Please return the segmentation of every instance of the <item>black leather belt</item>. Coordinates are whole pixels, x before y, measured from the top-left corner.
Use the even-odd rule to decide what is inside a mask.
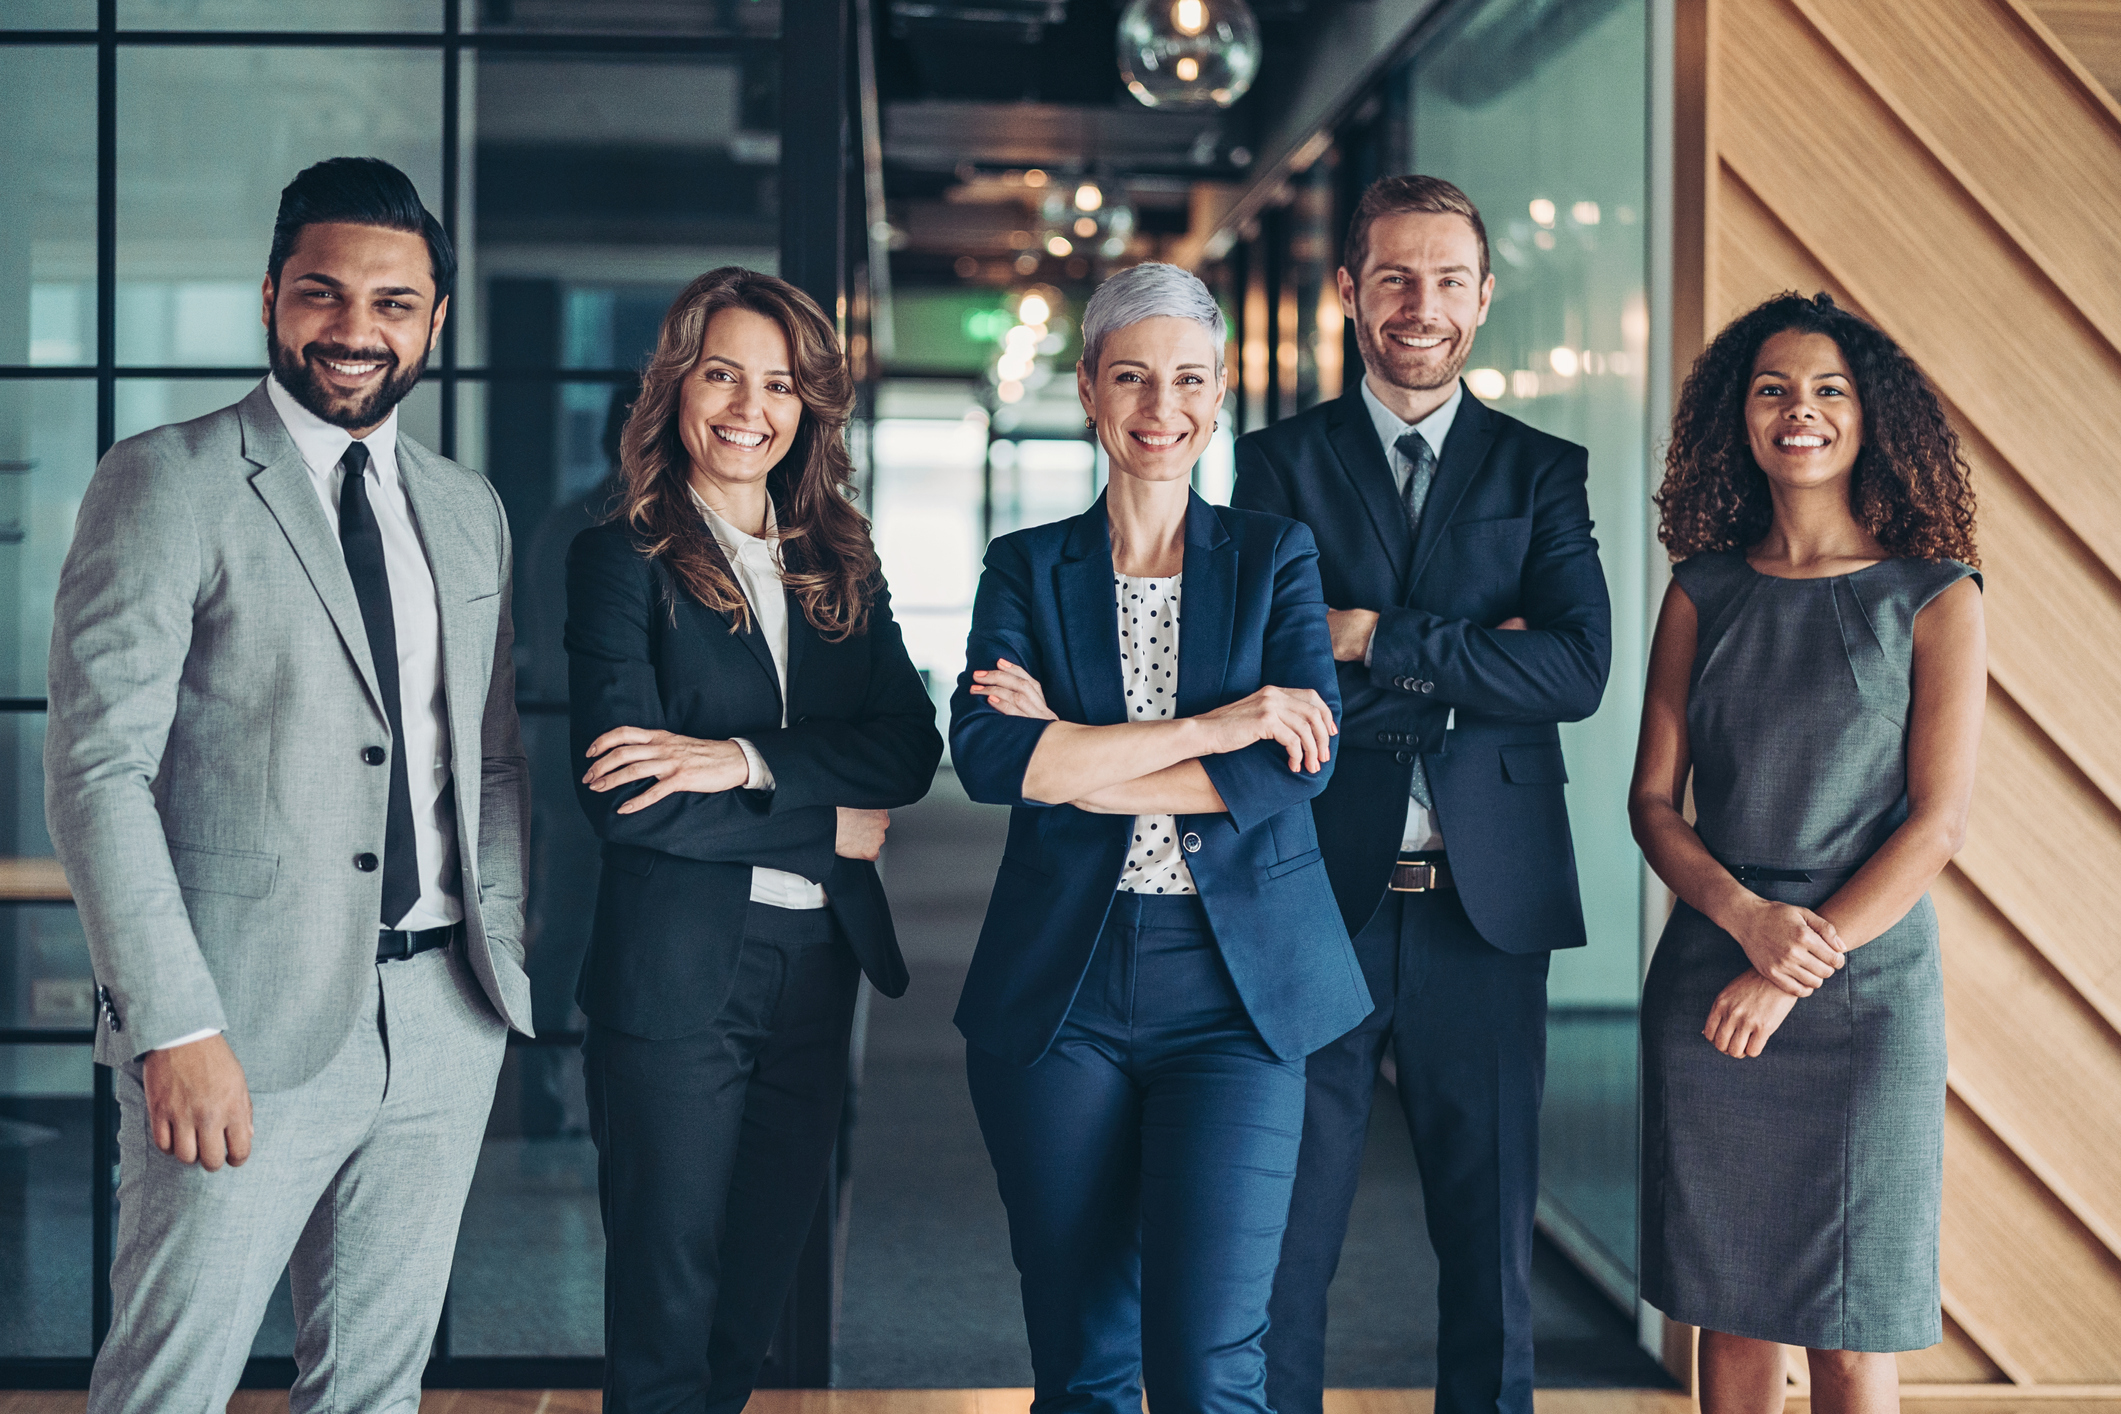
[[[1390,891],[1416,893],[1455,888],[1447,858],[1439,853],[1401,855],[1395,865],[1388,887]]]
[[[450,946],[461,934],[463,926],[460,922],[424,930],[379,930],[376,957],[378,962],[402,960],[430,950]]]

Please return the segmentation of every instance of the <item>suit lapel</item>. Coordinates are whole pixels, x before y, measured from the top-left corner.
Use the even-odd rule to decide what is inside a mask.
[[[1126,720],[1125,692],[1121,669],[1113,570],[1105,502],[1103,495],[1075,520],[1063,548],[1063,558],[1054,571],[1063,637],[1069,667],[1086,725],[1106,725]]]
[[[789,699],[793,698],[799,673],[808,649],[817,635],[815,627],[809,623],[797,595],[784,589],[787,630],[787,659],[786,672]],[[789,721],[795,720],[792,704],[785,707]]]
[[[364,622],[341,548],[322,507],[307,466],[261,384],[238,405],[245,457],[261,468],[251,476],[251,484],[275,518],[328,613],[379,718],[386,719]]]
[[[1412,572],[1405,582],[1410,598],[1459,504],[1481,468],[1494,437],[1493,414],[1466,391],[1441,452],[1436,476],[1422,517],[1420,534],[1414,549]]]
[[[1237,549],[1215,510],[1196,494],[1189,499],[1181,601],[1176,716],[1195,717],[1220,705],[1232,633],[1237,575]]]
[[[1343,472],[1368,516],[1393,568],[1396,583],[1407,583],[1413,547],[1399,490],[1358,384],[1334,403],[1328,421],[1328,438]]]
[[[431,454],[401,433],[396,444],[397,466],[436,591],[446,711],[451,731],[453,766],[461,780],[476,766],[476,756],[467,754],[482,741],[484,711],[492,670],[494,642],[478,630],[469,603],[498,592],[499,554],[474,543],[468,528],[493,515],[491,499],[482,495],[474,502]]]
[[[744,628],[737,636],[765,675],[769,686],[779,702],[781,678],[760,626],[758,614],[754,612],[746,616]],[[721,562],[724,572],[741,593],[743,586],[720,543],[710,528],[707,538],[709,549]],[[792,597],[788,601],[791,653],[796,636],[794,624],[797,609]],[[726,628],[735,625],[735,615],[716,610],[715,616]],[[795,665],[791,660],[786,680],[792,685],[795,679]]]

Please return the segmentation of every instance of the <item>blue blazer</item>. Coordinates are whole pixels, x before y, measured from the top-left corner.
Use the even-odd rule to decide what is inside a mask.
[[[1108,524],[1103,496],[1081,516],[997,538],[988,549],[968,642],[968,665],[952,698],[951,746],[957,773],[972,799],[1013,806],[1007,844],[955,1019],[966,1039],[992,1054],[1029,1066],[1045,1053],[1064,1021],[1089,963],[1122,871],[1132,819],[1030,800],[1023,795],[1023,776],[1047,722],[1004,715],[970,691],[971,673],[1006,657],[1040,680],[1047,704],[1063,720],[1095,726],[1127,721]],[[1304,1056],[1358,1025],[1373,1006],[1328,882],[1309,803],[1332,775],[1331,760],[1315,776],[1289,770],[1284,748],[1264,740],[1240,751],[1200,758],[1228,808],[1224,814],[1180,816],[1189,865],[1228,971],[1263,1041],[1284,1060]],[[1188,501],[1176,711],[1190,717],[1240,699],[1265,685],[1316,689],[1338,717],[1339,702],[1312,535],[1287,519],[1210,506],[1196,495]]]
[[[1443,447],[1418,537],[1410,535],[1391,470],[1357,386],[1341,397],[1238,440],[1233,504],[1301,520],[1317,536],[1328,605],[1381,610],[1369,664],[1340,663],[1343,765],[1315,807],[1329,870],[1349,930],[1359,933],[1383,900],[1403,830],[1412,761],[1422,753],[1460,900],[1483,939],[1504,952],[1527,953],[1582,945],[1586,939],[1563,786],[1567,778],[1556,724],[1588,717],[1599,706],[1611,659],[1610,604],[1587,505],[1587,451],[1484,406],[1467,391]],[[1497,633],[1491,625],[1521,614],[1530,631]]]

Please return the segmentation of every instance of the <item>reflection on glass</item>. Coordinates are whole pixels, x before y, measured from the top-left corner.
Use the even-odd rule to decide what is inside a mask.
[[[984,546],[981,540],[984,471],[988,457],[988,424],[969,384],[886,383],[880,392],[872,446],[874,481],[871,499],[872,531],[911,660],[928,675],[932,691],[945,698],[963,666],[964,642]]]
[[[432,211],[440,206],[441,56],[417,50],[154,47],[118,51],[119,132],[117,178],[118,362],[138,366],[263,366],[265,351],[259,296],[281,189],[304,167],[330,156],[360,155],[384,158],[408,173]]]
[[[780,0],[484,0],[478,6],[465,5],[464,27],[491,32],[654,33],[692,35],[729,34],[766,38],[779,34],[781,19]]]
[[[1475,341],[1466,381],[1500,410],[1590,449],[1589,497],[1612,601],[1613,661],[1603,705],[1593,719],[1561,727],[1572,778],[1567,793],[1591,946],[1554,958],[1549,992],[1560,1017],[1573,1007],[1634,1007],[1639,983],[1640,865],[1624,814],[1643,667],[1649,474],[1647,437],[1646,0],[1581,0],[1556,24],[1551,7],[1523,0],[1480,3],[1411,65],[1410,104],[1415,168],[1457,182],[1483,211],[1497,284],[1490,316]],[[1576,1143],[1586,1106],[1633,1103],[1632,1032],[1624,1018],[1617,1030],[1586,1025],[1583,1054],[1566,1058],[1558,1042],[1549,1073],[1575,1077],[1550,1091],[1547,1126],[1557,1158],[1547,1169],[1574,1187],[1549,1191],[1578,1227],[1632,1271],[1635,1248],[1632,1147]],[[1596,1058],[1620,1079],[1612,1095],[1576,1095],[1597,1070]],[[1633,1134],[1630,1119],[1609,1132]]]
[[[91,1065],[87,1046],[0,1046],[0,1289],[11,1294],[0,1306],[0,1357],[86,1357],[91,1353],[90,1268],[92,1245],[89,1175],[92,1130],[90,1109]]]
[[[95,53],[89,46],[34,46],[0,47],[0,167],[0,191],[6,191],[6,217],[0,220],[0,365],[87,365],[95,363]]]
[[[252,31],[439,31],[443,22],[443,0],[117,0],[117,23],[121,29]]]
[[[452,1278],[451,1352],[457,1356],[598,1357],[602,1352],[604,1241],[598,1204],[596,1152],[584,1129],[580,1052],[575,1047],[517,1047],[510,1048],[498,1085],[495,1108],[463,1215]],[[567,1127],[534,1134],[521,1122],[533,1113],[518,1100],[556,1080],[573,1120]]]
[[[71,537],[75,512],[95,464],[95,389],[91,381],[71,380],[0,381],[0,696],[43,696],[53,597],[59,569]],[[0,853],[22,853],[0,843]]]
[[[97,21],[95,0],[11,0],[4,8],[0,8],[0,30],[47,29],[94,29]]]

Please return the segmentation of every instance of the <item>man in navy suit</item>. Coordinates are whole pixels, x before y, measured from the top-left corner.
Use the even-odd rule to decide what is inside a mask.
[[[1610,663],[1610,607],[1586,503],[1587,451],[1483,406],[1459,379],[1494,290],[1483,224],[1461,190],[1435,177],[1401,176],[1375,182],[1353,216],[1337,289],[1357,332],[1366,376],[1347,395],[1239,440],[1234,505],[1300,519],[1316,536],[1343,708],[1340,769],[1313,807],[1330,880],[1377,1007],[1358,1029],[1309,1057],[1302,1152],[1266,1339],[1269,1402],[1279,1414],[1320,1414],[1327,1294],[1345,1237],[1376,1075],[1389,1054],[1423,1180],[1428,1228],[1440,1267],[1437,1414],[1532,1414],[1530,1279],[1549,951],[1585,943],[1556,724],[1588,717],[1599,705]]]

